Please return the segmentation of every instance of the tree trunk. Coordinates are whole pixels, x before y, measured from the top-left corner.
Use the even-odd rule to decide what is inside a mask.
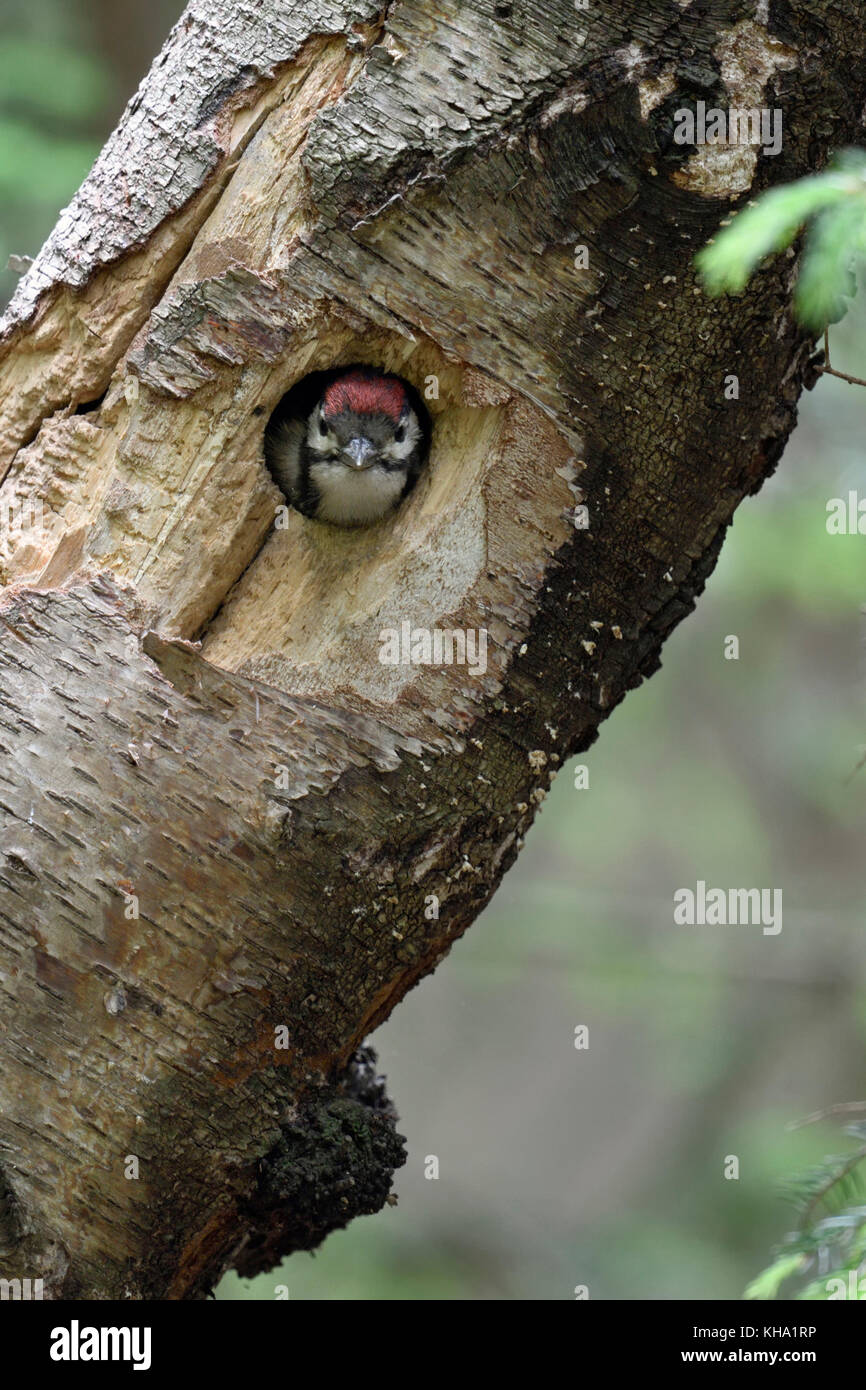
[[[695,282],[690,261],[738,199],[812,168],[857,134],[866,90],[865,42],[855,3],[768,5],[602,0],[582,11],[570,0],[409,0],[378,11],[371,0],[193,0],[87,180],[23,282],[4,322],[0,366],[0,990],[0,1275],[44,1280],[47,1297],[201,1297],[229,1266],[253,1274],[384,1201],[402,1152],[390,1107],[360,1044],[471,923],[512,861],[558,767],[593,741],[601,719],[659,663],[659,647],[702,590],[735,507],[776,465],[810,374],[810,343],[789,312],[795,258],[775,259],[738,300],[709,303]],[[263,460],[263,429],[283,393],[308,371],[361,359],[401,373],[423,392],[435,424],[430,469],[399,513],[374,527],[347,531],[284,512]],[[774,160],[753,147],[676,145],[673,112],[701,100],[709,107],[780,107],[784,147]],[[382,632],[487,633],[485,662],[384,663]]]

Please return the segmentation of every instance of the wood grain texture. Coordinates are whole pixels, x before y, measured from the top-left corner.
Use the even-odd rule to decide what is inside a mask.
[[[658,664],[661,645],[701,592],[736,506],[777,464],[810,371],[811,344],[790,317],[794,258],[772,262],[737,301],[708,302],[689,264],[737,198],[801,174],[858,134],[866,87],[861,4],[793,3],[762,24],[752,4],[566,3],[418,0],[387,6],[194,0],[18,295],[0,344],[0,518],[0,1273],[45,1278],[52,1296],[197,1297],[229,1266],[254,1272],[383,1200],[400,1153],[393,1116],[357,1047],[472,922],[515,857],[558,766],[594,741],[600,721]],[[434,423],[430,468],[397,515],[352,533],[285,512],[262,458],[265,424],[284,392],[307,372],[359,359],[402,373],[426,396]],[[699,99],[720,105],[744,98],[784,109],[783,153],[689,151],[672,143],[673,111]],[[487,666],[383,664],[381,632],[402,627],[486,632]],[[727,374],[740,377],[739,399],[725,399]]]

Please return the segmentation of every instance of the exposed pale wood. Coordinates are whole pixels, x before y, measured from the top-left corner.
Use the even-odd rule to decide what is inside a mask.
[[[52,1296],[196,1297],[229,1265],[254,1271],[382,1200],[399,1153],[391,1116],[353,1050],[474,919],[514,857],[556,770],[646,673],[710,573],[735,506],[775,466],[792,423],[812,348],[789,314],[794,260],[775,261],[742,299],[715,305],[700,294],[689,265],[736,193],[799,174],[858,132],[866,78],[854,0],[821,14],[795,2],[773,32],[741,12],[663,5],[410,0],[400,6],[195,0],[17,297],[0,348],[0,437],[5,448],[0,565],[0,1224],[3,1271],[47,1279]],[[361,359],[401,372],[427,395],[435,428],[429,472],[394,518],[355,533],[284,515],[262,458],[265,424],[284,391],[309,370]],[[778,161],[692,154],[670,143],[672,111],[699,96],[722,104],[743,94],[784,107],[787,138]],[[488,669],[382,664],[379,634],[401,626],[487,630]],[[312,1188],[297,1189],[298,1143],[320,1156]],[[740,376],[739,400],[723,396],[728,373]],[[139,1180],[124,1177],[126,1155],[140,1156]]]

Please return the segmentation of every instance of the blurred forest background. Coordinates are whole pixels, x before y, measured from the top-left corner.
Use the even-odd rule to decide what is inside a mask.
[[[826,501],[865,489],[866,391],[826,377],[802,400],[800,423],[775,478],[740,510],[704,599],[665,648],[663,670],[617,709],[588,755],[589,788],[575,789],[573,763],[560,774],[519,859],[488,910],[435,974],[412,993],[373,1039],[408,1141],[409,1161],[394,1180],[400,1204],[330,1237],[318,1256],[298,1255],[250,1285],[228,1276],[218,1297],[271,1299],[279,1283],[298,1299],[569,1299],[582,1284],[594,1299],[738,1298],[791,1224],[778,1186],[802,1167],[846,1145],[831,1124],[790,1131],[788,1123],[834,1102],[862,1099],[866,1040],[863,839],[866,725],[863,647],[866,537],[827,535]],[[35,255],[182,10],[181,0],[0,0],[0,267],[11,253]],[[682,927],[673,923],[673,893],[702,879],[710,886],[782,888],[784,930],[765,937],[758,927]],[[834,365],[866,377],[866,314],[862,296],[832,336]],[[725,638],[739,636],[739,660],[724,659]],[[574,1049],[577,1026],[589,1026],[589,1050]],[[739,1180],[723,1175],[728,1154],[739,1156]],[[3,269],[0,300],[9,299],[16,277]],[[439,1159],[438,1180],[424,1177],[429,1154]]]

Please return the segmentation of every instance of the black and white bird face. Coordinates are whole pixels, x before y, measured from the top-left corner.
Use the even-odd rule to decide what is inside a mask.
[[[427,438],[402,380],[372,368],[351,368],[331,380],[306,420],[294,419],[283,425],[272,442],[270,462],[277,480],[299,509],[317,519],[340,525],[364,525],[377,521],[395,507],[416,480],[425,459]]]
[[[311,416],[307,433],[307,444],[316,465],[327,464],[348,469],[351,474],[379,468],[387,472],[403,472],[420,439],[420,428],[414,413],[408,405],[397,419],[381,412],[343,411],[337,414],[327,414],[323,400]]]

